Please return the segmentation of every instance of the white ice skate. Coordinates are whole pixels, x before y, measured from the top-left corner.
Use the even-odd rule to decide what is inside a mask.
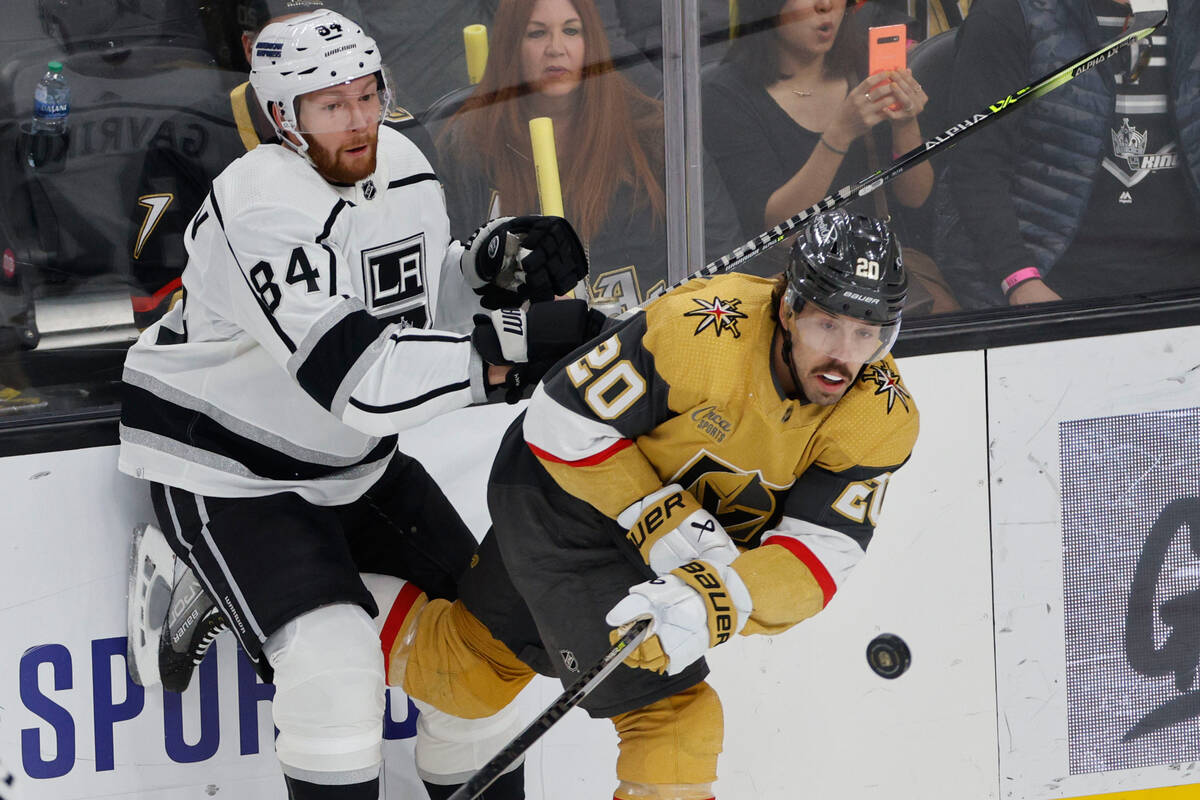
[[[153,524],[145,523],[134,529],[130,555],[127,606],[127,663],[130,676],[134,682],[143,687],[150,687],[162,682],[159,667],[159,647],[170,606],[177,558],[160,531]]]
[[[176,557],[162,533],[153,525],[145,524],[136,528],[131,551],[127,623],[128,635],[127,658],[131,678],[142,687],[149,687],[161,683],[165,689],[181,693],[187,688],[192,674],[204,657],[216,636],[228,627],[223,615],[213,602],[190,568]]]

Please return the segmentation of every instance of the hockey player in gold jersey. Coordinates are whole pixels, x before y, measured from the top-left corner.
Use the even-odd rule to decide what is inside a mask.
[[[907,284],[898,244],[884,222],[836,211],[819,214],[799,235],[786,273],[774,280],[737,275],[688,282],[568,358],[536,389],[527,411],[506,433],[490,476],[488,499],[493,522],[455,602],[434,601],[424,609],[412,641],[403,685],[412,698],[462,716],[483,716],[503,707],[537,671],[569,683],[606,653],[619,627],[645,615],[653,618],[652,636],[581,702],[593,716],[612,718],[620,737],[617,800],[712,798],[723,734],[720,701],[706,682],[705,652],[735,635],[778,634],[824,608],[869,547],[891,474],[908,459],[918,432],[918,410],[888,353],[897,335]]]

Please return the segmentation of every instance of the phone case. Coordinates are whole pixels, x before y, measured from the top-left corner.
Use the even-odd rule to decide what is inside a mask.
[[[901,70],[906,68],[907,38],[906,26],[902,24],[872,27],[869,30],[869,73],[874,74],[889,70]]]
[[[878,26],[869,28],[869,71],[871,75],[890,70],[902,70],[906,68],[907,58],[907,30],[904,24]],[[871,88],[874,89],[887,83],[882,81]],[[899,106],[894,104],[890,107],[893,111],[898,110]]]

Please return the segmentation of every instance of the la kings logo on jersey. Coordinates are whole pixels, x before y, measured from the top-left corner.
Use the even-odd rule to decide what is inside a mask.
[[[1149,139],[1149,131],[1139,130],[1130,124],[1129,117],[1124,117],[1122,127],[1111,131],[1113,158],[1105,157],[1101,165],[1128,189],[1135,186],[1148,176],[1155,172],[1175,169],[1179,166],[1179,154],[1175,151],[1176,143],[1172,141],[1165,144],[1155,153],[1148,153]],[[1114,159],[1124,161],[1127,171]],[[1127,203],[1123,194],[1119,202]]]
[[[368,310],[375,316],[383,318],[402,316],[412,327],[425,327],[428,323],[424,234],[418,234],[410,238],[362,251],[363,282]]]

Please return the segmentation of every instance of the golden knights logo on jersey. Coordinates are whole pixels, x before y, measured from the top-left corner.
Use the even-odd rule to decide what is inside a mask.
[[[372,315],[381,318],[401,317],[411,326],[421,328],[428,326],[425,244],[423,233],[410,238],[362,251],[363,284],[367,308]]]
[[[865,383],[875,385],[874,395],[887,394],[887,413],[891,413],[896,402],[900,403],[907,412],[909,408],[908,401],[911,395],[902,384],[899,375],[881,362],[868,365],[864,368],[861,380]]]
[[[697,298],[693,298],[693,302],[700,307],[683,313],[685,317],[699,317],[700,321],[692,335],[698,335],[707,330],[712,330],[718,338],[725,331],[729,331],[734,338],[740,338],[740,333],[737,323],[739,319],[748,319],[747,315],[737,309],[742,301],[737,298],[726,301],[714,295],[712,302]]]
[[[764,483],[759,472],[744,472],[704,451],[702,451],[671,480],[690,492],[705,509],[715,516],[734,542],[744,547],[756,547],[763,532],[776,526],[782,515],[781,500],[791,486],[774,486]]]

